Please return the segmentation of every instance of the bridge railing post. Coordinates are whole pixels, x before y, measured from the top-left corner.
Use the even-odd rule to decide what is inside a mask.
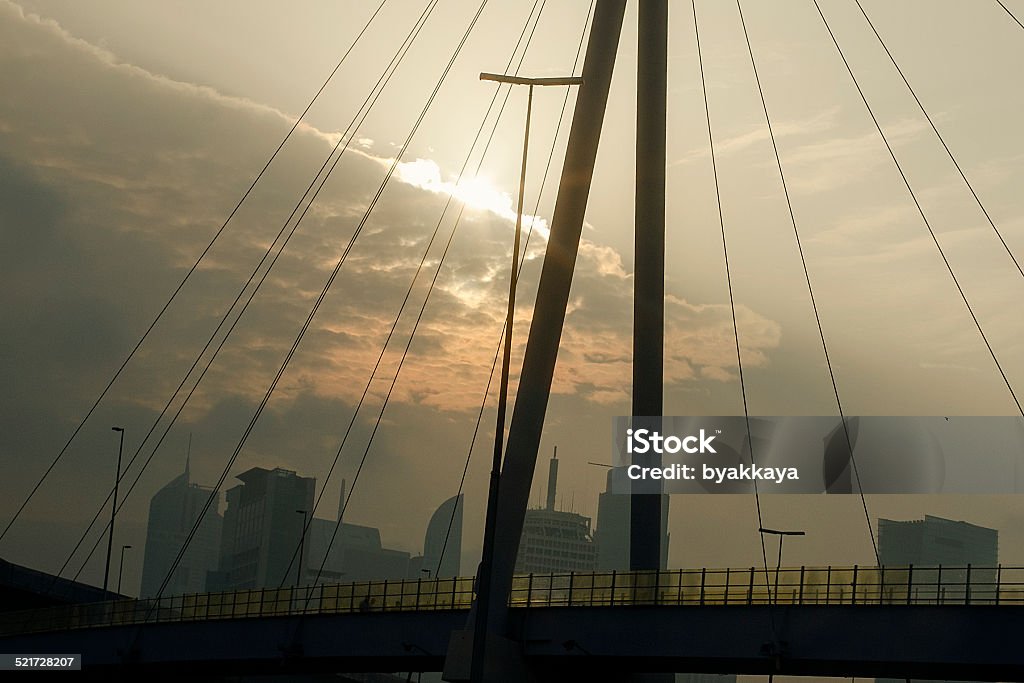
[[[567,606],[572,606],[573,591],[574,587],[574,582],[575,572],[571,570],[569,577],[568,591]]]
[[[913,564],[908,564],[907,583],[907,590],[906,605],[912,605],[913,587]]]
[[[731,580],[731,568],[726,568],[725,588],[723,602],[727,606],[729,603],[729,592]]]
[[[826,596],[825,604],[828,605],[830,604],[831,580],[832,568],[830,564],[827,568],[826,583]]]
[[[936,583],[937,587],[937,595],[936,600],[937,604],[942,605],[944,596],[944,591],[942,583],[942,566],[940,563],[938,566]]]
[[[700,593],[699,602],[700,606],[705,606],[706,586],[706,568],[701,568],[701,578]]]
[[[999,605],[1000,601],[1001,585],[1001,563],[997,567],[996,575],[995,598],[995,604]]]
[[[804,589],[805,579],[805,566],[802,565],[800,569],[799,589],[798,598],[798,604],[801,605],[803,604]]]
[[[747,594],[747,604],[750,605],[753,603],[753,592],[754,584],[755,568],[752,566],[749,571],[749,582]]]
[[[613,569],[611,576],[610,601],[608,606],[613,607],[615,603],[616,579],[617,572]]]
[[[854,564],[853,571],[852,582],[851,605],[856,604],[857,584],[858,574],[858,566]]]

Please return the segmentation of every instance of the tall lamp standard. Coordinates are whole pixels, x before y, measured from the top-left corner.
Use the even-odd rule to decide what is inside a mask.
[[[133,547],[130,545],[122,545],[121,548],[118,577],[117,593],[121,595],[121,588],[123,571],[123,567],[125,551]]]
[[[120,436],[118,455],[112,506],[110,528],[108,538],[108,542],[104,575],[103,588],[104,592],[108,591],[109,573],[115,522],[117,507],[118,491],[120,476],[120,466],[123,453],[124,429],[121,427],[113,426],[112,431],[119,432]]]
[[[483,681],[484,669],[485,645],[488,629],[488,591],[491,580],[494,537],[497,524],[497,505],[507,407],[507,400],[516,291],[518,275],[518,258],[520,249],[533,93],[534,86],[565,86],[582,85],[583,79],[578,77],[528,78],[484,72],[480,74],[480,80],[528,86],[528,96],[517,212],[511,262],[511,270],[502,365],[498,401],[492,466],[490,475],[482,556],[477,579],[477,605],[474,628],[473,649],[471,663],[471,681]]]
[[[304,542],[307,524],[308,511],[302,509],[297,509],[295,512],[303,515],[303,521],[299,547],[299,554],[297,563],[296,578],[296,588],[300,586],[304,552]]]
[[[778,530],[761,527],[759,531],[762,535],[765,534],[775,535],[779,537],[779,545],[777,567],[774,584],[774,592],[772,598],[772,602],[777,604],[778,598],[779,575],[781,567],[782,551],[784,538],[787,536],[802,536],[806,535],[804,531]]]

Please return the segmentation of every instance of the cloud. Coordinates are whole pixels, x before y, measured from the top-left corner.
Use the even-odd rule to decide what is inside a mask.
[[[21,97],[0,108],[8,149],[41,172],[42,181],[69,194],[76,220],[68,229],[92,234],[93,243],[119,239],[106,258],[133,260],[151,275],[143,291],[117,293],[109,305],[138,311],[124,322],[128,329],[143,329],[146,317],[198,253],[261,160],[250,141],[278,138],[292,121],[277,110],[149,73],[66,33],[57,25],[9,6],[4,59],[21,78]],[[449,235],[456,211],[437,223],[445,199],[450,195],[470,206],[462,219],[392,400],[444,410],[471,411],[477,406],[503,317],[510,229],[515,217],[511,198],[482,180],[449,181],[434,160],[418,159],[398,164],[396,178],[364,228],[276,394],[275,402],[308,391],[354,403],[359,397],[413,276],[430,244],[406,312],[381,366],[392,373]],[[351,148],[326,186],[191,402],[189,410],[209,410],[222,394],[260,396],[348,241],[384,169],[394,160]],[[154,348],[146,347],[140,360],[157,361],[151,380],[132,387],[130,399],[157,410],[174,387],[244,279],[273,240],[310,173],[329,151],[333,135],[303,128],[206,259]],[[579,295],[569,316],[559,392],[585,392],[602,402],[628,385],[628,355],[605,362],[584,352],[589,345],[629,349],[629,276],[613,248],[583,240],[575,288]],[[535,289],[524,279],[516,340],[520,355]],[[529,216],[524,227],[536,229],[529,258],[541,255],[546,235],[546,220]],[[718,309],[718,318],[681,316],[689,322],[710,327],[702,333],[714,338],[727,316]],[[65,126],[66,110],[53,93],[73,93],[78,116]],[[43,97],[52,103],[49,116],[33,115]],[[698,378],[680,363],[679,379]],[[620,324],[608,325],[610,310]]]
[[[4,519],[42,470],[221,224],[293,120],[277,109],[144,71],[9,2],[0,2],[0,87],[18,96],[0,99],[0,264],[0,331],[5,341],[2,456],[11,475],[5,483]],[[395,509],[420,485],[451,496],[502,328],[513,214],[511,198],[481,180],[458,183],[431,158],[404,162],[369,219],[232,472],[256,464],[280,464],[323,477],[422,259],[422,270],[372,385],[342,470],[349,477],[405,348],[405,342],[454,227],[455,211],[439,216],[448,195],[468,203],[393,393],[366,476],[379,478],[388,467],[405,467],[416,476],[357,508],[356,520],[380,508]],[[133,452],[279,230],[336,140],[336,134],[301,126],[129,366],[54,476],[62,487],[73,487],[75,508],[90,508],[107,485],[109,424],[124,423]],[[206,484],[215,480],[382,180],[390,159],[373,153],[374,142],[356,133],[358,147],[347,152],[192,398],[162,448],[178,454],[187,432],[195,434],[194,472]],[[554,392],[594,408],[621,401],[629,385],[632,281],[616,249],[583,239]],[[703,348],[707,341],[728,348],[728,309],[668,301],[670,382],[729,381],[734,363],[729,354]],[[515,358],[522,359],[546,234],[546,219],[536,217],[517,310]],[[754,363],[765,363],[778,341],[777,325],[745,310]],[[146,496],[176,472],[179,463],[163,452],[126,513],[133,520],[144,520]],[[423,530],[392,520],[395,541],[415,551]],[[50,514],[73,527],[83,520],[63,518],[50,488],[33,514]],[[140,456],[146,457],[163,431],[161,424]],[[424,449],[451,457],[421,458]]]
[[[485,179],[478,176],[467,177],[459,181],[442,181],[441,169],[435,161],[427,159],[417,159],[413,161],[399,163],[396,169],[396,176],[398,180],[412,186],[432,192],[450,196],[465,204],[468,208],[487,211],[509,222],[515,223],[517,213],[512,198],[508,193],[500,191]],[[527,230],[532,226],[541,238],[546,239],[548,234],[547,222],[543,218],[523,213],[523,229]],[[381,160],[389,165],[394,160]]]
[[[837,126],[838,107],[831,107],[799,121],[774,123],[773,130],[777,138],[815,135],[833,130]],[[747,150],[756,145],[770,142],[769,130],[762,122],[748,130],[719,139],[720,132],[716,130],[715,153],[719,155],[736,154]],[[710,150],[706,145],[688,151],[679,158],[669,163],[669,167],[684,165],[710,157]]]

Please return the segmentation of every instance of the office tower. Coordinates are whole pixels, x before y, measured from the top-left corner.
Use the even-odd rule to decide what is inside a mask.
[[[242,483],[228,490],[224,519],[217,589],[234,590],[250,588],[275,588],[281,585],[293,585],[299,579],[297,562],[292,561],[302,537],[304,516],[300,511],[312,511],[315,479],[299,476],[293,471],[276,468],[272,470],[256,467],[236,476]],[[304,557],[301,567],[309,566]]]
[[[622,470],[608,469],[605,491],[599,494],[597,523],[594,536],[597,547],[597,560],[596,567],[598,571],[626,570],[630,569],[630,495],[623,493],[613,493],[613,478],[622,474]],[[668,502],[663,500],[662,511],[661,567],[666,570],[669,548],[668,517]]]
[[[591,534],[591,522],[590,518],[571,512],[560,511],[555,508],[558,463],[557,452],[550,462],[546,504],[543,509],[527,509],[515,569],[516,573],[538,573],[582,571],[593,571],[596,567],[597,549]]]
[[[424,540],[424,555],[413,557],[410,561],[408,577],[413,578],[425,576],[448,578],[460,575],[461,563],[461,549],[463,518],[463,496],[460,494],[443,502],[432,515],[426,530]]]
[[[150,501],[140,597],[151,597],[157,594],[166,576],[212,493],[209,489],[190,482],[189,462],[187,458],[184,472],[160,489]],[[223,520],[214,501],[204,515],[203,519],[163,592],[163,596],[204,591],[207,572],[217,568]]]
[[[927,515],[924,520],[902,521],[878,519],[878,547],[880,559],[883,565],[948,566],[965,566],[969,564],[982,567],[995,567],[998,562],[998,531],[960,521],[955,521]]]
[[[306,536],[307,562],[302,583],[306,585],[372,580],[377,581],[403,579],[409,573],[410,556],[407,552],[383,548],[379,529],[341,521],[347,487],[343,480],[338,505],[338,519],[330,520],[317,518],[313,519]]]
[[[312,584],[322,561],[324,568],[317,583],[322,584],[357,581],[372,581],[394,580],[406,578],[410,560],[410,553],[384,548],[378,528],[344,522],[339,525],[333,520],[314,519],[307,536],[308,562],[304,583]],[[329,544],[330,550],[327,561],[323,562]],[[332,544],[331,539],[337,526],[337,533]]]

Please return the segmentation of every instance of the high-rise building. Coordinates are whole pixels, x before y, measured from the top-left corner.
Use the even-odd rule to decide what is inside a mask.
[[[227,491],[217,585],[209,589],[232,590],[275,587],[294,584],[298,579],[299,566],[293,560],[303,534],[304,511],[312,511],[315,479],[299,476],[293,471],[276,468],[272,470],[256,467],[236,476],[243,482]],[[309,565],[305,557],[298,560],[303,567]],[[308,543],[304,543],[304,555],[308,556]]]
[[[405,578],[409,572],[410,556],[407,552],[388,549],[383,547],[379,529],[341,521],[346,497],[346,485],[343,479],[338,503],[338,518],[334,520],[314,518],[307,532],[306,540],[307,558],[302,583],[306,585],[371,580],[392,580]]]
[[[157,594],[168,572],[209,499],[210,490],[190,482],[189,462],[187,458],[184,472],[160,489],[150,501],[140,597],[151,597]],[[206,574],[217,567],[223,521],[215,503],[210,505],[180,561],[172,574],[162,595],[202,592],[205,588]]]
[[[443,502],[433,514],[427,526],[424,541],[424,555],[411,558],[408,577],[418,578],[425,574],[434,577],[448,578],[460,576],[461,562],[461,549],[463,518],[463,496],[460,494]]]
[[[998,562],[998,531],[964,522],[926,515],[923,520],[901,521],[878,519],[878,547],[880,560],[884,565],[947,566],[965,566],[969,564],[981,567],[995,567]]]
[[[317,583],[324,584],[355,581],[375,581],[405,579],[408,573],[410,554],[406,552],[383,548],[379,529],[371,527],[344,522],[339,525],[335,520],[314,519],[307,535],[308,562],[303,583],[312,584],[323,562],[323,570]],[[323,560],[329,546],[330,552],[325,563]]]
[[[515,569],[516,573],[538,573],[582,571],[592,571],[596,568],[597,548],[591,533],[591,519],[579,514],[555,509],[558,464],[556,452],[550,463],[546,505],[543,509],[527,509]]]
[[[444,577],[459,576],[461,567],[463,515],[463,496],[460,494],[443,502],[431,517],[425,533],[424,548],[425,567],[431,568],[435,576]]]
[[[630,566],[630,494],[613,493],[613,477],[624,474],[621,470],[609,469],[607,475],[606,490],[599,494],[597,523],[594,536],[597,547],[597,562],[596,567],[598,571],[628,570]],[[661,569],[667,569],[669,544],[668,521],[668,498],[663,494],[662,506]]]

